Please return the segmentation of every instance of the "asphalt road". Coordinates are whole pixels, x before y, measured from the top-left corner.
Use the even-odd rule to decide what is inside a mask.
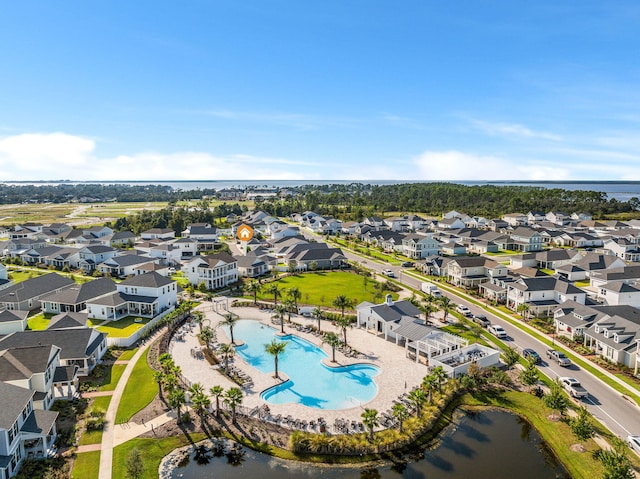
[[[525,348],[535,349],[542,358],[542,362],[538,366],[543,373],[551,378],[559,376],[569,376],[578,379],[590,394],[581,401],[573,399],[577,404],[585,405],[590,413],[615,434],[624,439],[629,434],[640,435],[640,408],[631,400],[624,398],[622,394],[605,384],[590,373],[573,364],[569,367],[561,367],[555,362],[547,359],[545,353],[548,347],[527,333],[474,304],[448,292],[441,290],[444,295],[449,297],[455,304],[463,304],[469,307],[473,314],[485,314],[491,322],[502,325],[509,335],[505,342],[520,351]],[[407,274],[405,268],[377,263],[348,252],[344,252],[348,259],[360,263],[365,267],[380,273],[386,269],[391,269],[395,274],[395,280],[420,291],[421,281]]]

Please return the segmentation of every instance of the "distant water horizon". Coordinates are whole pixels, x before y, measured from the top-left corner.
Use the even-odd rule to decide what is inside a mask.
[[[572,180],[566,181],[546,180],[534,181],[516,180],[510,181],[506,180],[462,181],[451,180],[447,181],[385,180],[257,180],[153,180],[118,180],[100,181],[82,180],[4,181],[0,183],[16,185],[54,186],[64,184],[75,185],[86,184],[158,185],[168,186],[175,190],[187,191],[192,190],[213,189],[217,190],[233,188],[290,188],[304,186],[338,184],[348,185],[354,183],[382,186],[387,185],[415,183],[448,183],[465,185],[526,186],[572,190],[587,190],[605,193],[609,199],[615,199],[619,201],[627,201],[633,197],[640,197],[640,180],[636,181],[609,180],[605,181],[593,180]]]

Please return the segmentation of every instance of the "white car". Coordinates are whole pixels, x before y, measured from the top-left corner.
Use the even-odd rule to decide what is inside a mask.
[[[640,436],[636,435],[630,435],[628,436],[627,437],[627,443],[631,449],[633,449],[636,453],[640,455]]]
[[[395,273],[390,269],[386,269],[382,271],[382,274],[388,277],[393,278],[395,277]]]
[[[577,398],[582,398],[588,396],[588,392],[581,384],[576,378],[570,377],[559,377],[560,381],[563,387],[572,397]]]
[[[495,324],[492,324],[488,326],[488,331],[495,336],[502,339],[507,337],[507,334],[503,327],[499,325]]]
[[[459,313],[466,317],[468,317],[472,316],[472,314],[470,310],[467,306],[463,305],[458,305],[456,309]]]

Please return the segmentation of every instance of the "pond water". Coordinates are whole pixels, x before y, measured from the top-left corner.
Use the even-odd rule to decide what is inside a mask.
[[[446,428],[436,448],[417,452],[401,464],[343,468],[318,466],[276,459],[244,448],[244,456],[240,459],[231,460],[224,456],[214,458],[206,465],[198,465],[192,460],[184,467],[176,469],[171,477],[175,479],[225,478],[230,479],[332,478],[339,479],[420,479],[424,478],[475,479],[571,479],[568,474],[549,452],[538,434],[528,423],[517,416],[502,411],[489,410],[476,413],[458,413],[457,426]]]

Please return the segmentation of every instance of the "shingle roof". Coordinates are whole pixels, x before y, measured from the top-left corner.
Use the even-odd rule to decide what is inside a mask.
[[[18,347],[0,351],[0,381],[12,381],[31,378],[35,373],[43,373],[47,368],[50,358],[59,347],[51,345]]]
[[[35,409],[32,412],[23,424],[21,430],[22,431],[32,433],[46,435],[52,428],[58,415],[58,412],[45,410]]]
[[[152,272],[136,275],[121,282],[120,285],[123,286],[146,287],[159,288],[173,283],[174,281],[169,278],[165,277],[154,271]]]
[[[80,304],[97,297],[107,294],[116,290],[116,284],[109,278],[99,278],[85,283],[72,285],[58,292],[43,296],[40,301],[49,301],[64,304]]]
[[[33,298],[66,286],[75,284],[73,280],[55,273],[51,273],[41,276],[31,278],[0,291],[0,302],[18,302]]]
[[[86,312],[83,313],[79,312],[65,312],[53,316],[46,329],[65,329],[83,327],[87,327],[88,317]]]
[[[105,337],[105,334],[91,328],[79,328],[77,329],[59,329],[16,332],[0,338],[0,350],[8,349],[16,347],[20,347],[44,345],[55,345],[61,348],[60,359],[67,359],[84,358],[90,345],[91,337],[95,334],[101,339]]]
[[[20,387],[0,381],[0,403],[3,405],[0,408],[0,428],[7,430],[11,428],[14,423],[18,418],[35,393],[34,391]]]
[[[372,307],[371,310],[380,316],[384,321],[398,321],[405,316],[419,316],[421,312],[418,308],[408,301],[397,301],[390,305],[385,303]]]
[[[0,323],[19,321],[22,321],[27,318],[29,311],[12,310],[14,311],[9,310],[5,310],[0,313]]]

